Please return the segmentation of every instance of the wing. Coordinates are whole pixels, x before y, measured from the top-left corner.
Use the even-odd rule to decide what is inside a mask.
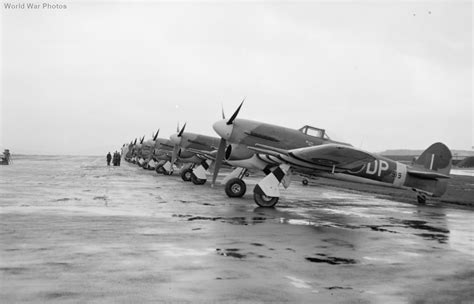
[[[256,147],[248,147],[258,153],[269,155],[277,158],[291,165],[304,168],[308,168],[325,171],[342,172],[355,169],[363,165],[376,159],[376,157],[369,153],[349,146],[336,144],[330,144],[306,147],[297,149],[287,150],[257,144]]]

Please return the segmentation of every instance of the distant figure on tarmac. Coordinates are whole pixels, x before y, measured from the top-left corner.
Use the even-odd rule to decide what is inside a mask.
[[[115,151],[113,157],[113,165],[116,166],[120,166],[120,160],[121,156],[119,152]]]
[[[112,157],[110,152],[109,151],[106,157],[108,167],[109,165],[110,167],[110,164]]]
[[[10,154],[9,149],[5,149],[2,155],[1,156],[0,164],[3,165],[9,165],[11,161],[10,160]]]

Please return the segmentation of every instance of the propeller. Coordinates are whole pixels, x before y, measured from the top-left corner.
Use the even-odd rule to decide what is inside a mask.
[[[160,130],[159,128],[156,133],[153,137],[153,141],[156,141],[157,138]]]
[[[180,132],[179,130],[178,137],[181,137],[185,129],[186,125],[186,123],[185,123],[182,129],[181,130]]]
[[[214,170],[212,180],[211,186],[214,186],[215,182],[217,178],[225,153],[226,146],[227,144],[225,139],[221,138],[218,149],[216,157]]]
[[[175,145],[172,152],[171,161],[171,163],[172,167],[175,163],[177,159],[179,150],[180,149],[180,145]],[[178,125],[178,132],[179,132],[177,136],[180,137],[181,137],[185,129],[186,125],[186,123],[185,123],[180,131],[179,130],[179,122]]]
[[[216,157],[213,175],[211,186],[214,186],[220,169],[223,161],[227,144],[226,140],[223,138],[221,138],[218,149]],[[239,106],[228,121],[226,123],[227,125],[231,125],[236,118],[245,100],[245,96],[244,98]],[[223,110],[222,108],[222,113],[223,119],[225,119]]]
[[[245,96],[241,103],[237,109],[226,124],[229,125],[231,125],[237,116],[245,100]]]

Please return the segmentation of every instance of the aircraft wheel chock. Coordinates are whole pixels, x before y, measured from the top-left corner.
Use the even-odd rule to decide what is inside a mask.
[[[245,194],[246,190],[246,185],[244,181],[238,178],[233,178],[228,181],[225,186],[225,190],[226,194],[230,197],[241,197]]]
[[[190,169],[186,169],[181,172],[181,177],[183,181],[191,181],[192,174],[192,170]]]
[[[197,178],[194,174],[191,174],[191,180],[193,184],[197,185],[201,185],[205,184],[207,180],[205,179],[201,179]]]
[[[274,207],[277,203],[279,199],[279,197],[272,197],[261,194],[254,193],[254,200],[257,205],[261,207],[265,207],[267,208]]]

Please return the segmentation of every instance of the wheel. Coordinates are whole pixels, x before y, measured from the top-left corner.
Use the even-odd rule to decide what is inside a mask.
[[[181,173],[181,177],[183,180],[184,181],[191,181],[192,171],[192,170],[188,168],[188,169],[183,170]]]
[[[279,197],[271,197],[261,194],[254,193],[254,200],[257,205],[261,207],[265,207],[269,208],[270,207],[274,207],[277,203],[279,199]]]
[[[423,195],[418,195],[417,198],[418,203],[421,204],[426,204],[426,197]]]
[[[205,179],[201,179],[197,178],[194,174],[191,173],[191,180],[193,184],[197,185],[201,185],[205,184],[207,180]]]
[[[225,190],[226,194],[230,197],[241,197],[245,194],[246,190],[246,185],[244,181],[238,178],[233,178],[227,182],[225,186]]]
[[[157,166],[155,170],[158,174],[163,174],[164,172],[164,168],[162,166],[161,164],[161,166]]]
[[[306,186],[307,186],[309,182],[306,178],[302,180],[302,184]]]

